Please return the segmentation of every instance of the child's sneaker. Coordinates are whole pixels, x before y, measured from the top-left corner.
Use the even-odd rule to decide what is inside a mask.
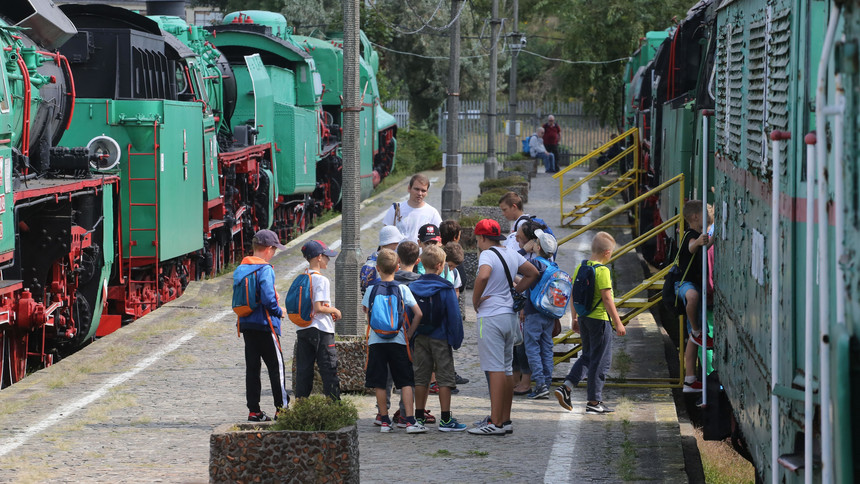
[[[433,424],[437,423],[437,418],[431,414],[429,410],[425,410],[424,415],[424,422],[428,424]]]
[[[250,412],[248,417],[248,421],[253,422],[267,422],[272,420],[265,412],[262,411],[258,412]]]
[[[691,332],[690,335],[690,341],[694,344],[698,346],[702,346],[702,334],[700,333],[697,335]],[[709,336],[706,339],[707,349],[712,349],[713,345],[713,338]]]
[[[389,433],[393,431],[392,424],[390,418],[386,415],[381,417],[380,422],[380,432],[383,433]]]
[[[549,391],[548,387],[545,385],[539,385],[541,386],[536,386],[534,390],[527,395],[527,398],[532,399],[548,399]]]
[[[691,383],[687,382],[684,383],[683,393],[693,393],[702,392],[702,385],[701,381],[696,381]]]
[[[429,394],[437,395],[439,392],[439,388],[437,382],[433,381],[430,385],[428,390]]]
[[[461,377],[460,375],[455,372],[455,381],[456,385],[463,385],[469,383],[470,380],[466,378]]]
[[[560,387],[555,390],[555,395],[560,405],[567,410],[570,411],[572,410],[571,394],[570,390],[563,383]]]
[[[490,421],[490,415],[487,415],[482,419],[474,422],[473,425],[475,426],[479,426],[484,425]]]
[[[508,421],[503,423],[502,426],[506,434],[513,434],[512,421]]]
[[[374,421],[374,425],[379,426],[383,425],[382,424],[382,416],[381,414],[377,414],[375,419]]]
[[[504,436],[506,432],[503,427],[498,427],[491,422],[488,421],[476,427],[467,430],[469,434],[478,435],[499,435]]]
[[[408,423],[406,419],[401,415],[399,410],[397,411],[396,411],[393,418],[393,422],[396,427],[401,428],[406,428],[408,427]]]
[[[456,418],[452,417],[447,421],[443,421],[438,424],[438,430],[445,432],[457,432],[466,431],[467,425],[458,422]]]
[[[615,411],[605,406],[602,401],[594,405],[587,403],[586,408],[586,414],[605,414],[614,412]]]
[[[407,423],[406,431],[408,434],[419,433],[426,433],[427,429],[424,425],[417,421],[414,423]]]

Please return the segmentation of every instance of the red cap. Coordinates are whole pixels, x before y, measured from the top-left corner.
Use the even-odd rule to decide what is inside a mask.
[[[474,234],[486,237],[492,240],[501,241],[507,238],[501,234],[501,229],[499,223],[491,219],[483,219],[477,223],[474,230]]]

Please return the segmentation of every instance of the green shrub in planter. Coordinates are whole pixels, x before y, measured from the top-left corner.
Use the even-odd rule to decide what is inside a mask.
[[[526,155],[521,151],[517,151],[517,152],[507,157],[506,160],[511,161],[519,161],[526,160],[530,159],[530,157]]]
[[[498,206],[499,200],[503,195],[509,191],[508,189],[504,188],[495,188],[485,192],[478,197],[477,198],[473,206]]]
[[[355,424],[358,418],[358,413],[354,403],[348,400],[335,401],[323,395],[312,395],[308,397],[296,399],[287,410],[279,415],[271,430],[322,431],[335,431]]]
[[[483,217],[476,215],[470,215],[466,216],[461,216],[458,220],[459,225],[463,228],[474,228],[479,221],[483,219]]]
[[[514,185],[527,183],[526,179],[520,176],[514,176],[510,177],[507,177],[492,179],[485,180],[481,182],[479,186],[482,191],[486,190]]]

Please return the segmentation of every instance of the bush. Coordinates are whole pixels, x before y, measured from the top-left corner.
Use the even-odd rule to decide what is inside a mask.
[[[485,192],[478,197],[477,198],[474,204],[476,206],[498,206],[500,198],[508,192],[509,190],[505,188],[495,188]]]
[[[531,158],[520,151],[518,151],[515,153],[507,157],[507,161],[522,161],[526,160],[531,159]]]
[[[441,153],[440,149],[441,141],[437,136],[428,131],[417,129],[410,130],[399,130],[397,134],[397,148],[394,171],[395,174],[410,175],[426,170],[441,169]]]
[[[335,401],[323,395],[313,395],[306,398],[300,398],[295,400],[288,410],[279,415],[276,421],[270,429],[275,430],[320,431],[333,431],[355,424],[358,418],[357,409],[352,401],[345,400]]]
[[[470,215],[468,216],[461,216],[458,220],[458,222],[462,228],[474,228],[477,223],[485,217],[477,215]]]
[[[480,190],[488,189],[492,189],[502,187],[506,187],[519,184],[526,183],[526,180],[521,176],[513,176],[509,177],[505,177],[493,179],[483,180],[480,184]]]

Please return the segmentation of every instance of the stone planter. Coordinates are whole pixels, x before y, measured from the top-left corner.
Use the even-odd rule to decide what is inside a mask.
[[[336,431],[307,432],[303,431],[267,431],[271,423],[237,424],[226,424],[216,428],[210,438],[210,454],[209,471],[211,483],[259,482],[263,483],[304,482],[333,482],[360,483],[359,447],[357,426],[345,427]]]
[[[464,289],[473,289],[478,267],[478,257],[479,253],[476,248],[474,251],[468,251],[464,253],[464,261],[458,268]],[[471,300],[467,302],[471,305]]]
[[[523,203],[527,203],[528,201],[529,186],[528,183],[521,183],[523,184],[518,184],[501,187],[503,189],[517,193],[522,199]],[[493,188],[480,188],[481,194],[482,194],[489,190],[491,190],[500,187],[495,187]]]
[[[497,206],[482,206],[478,207],[474,206],[463,206],[461,209],[461,217],[469,217],[474,215],[495,220],[499,223],[503,233],[507,233],[510,227],[510,223],[502,214],[501,209]]]
[[[363,393],[367,390],[365,386],[365,375],[366,343],[364,338],[353,338],[335,342],[338,355],[338,374],[341,392],[350,392]],[[313,393],[322,394],[323,390],[322,382],[316,362],[314,368],[314,378]],[[294,346],[291,372],[294,385],[296,380],[295,345]]]
[[[539,163],[539,159],[529,159],[527,160],[507,161],[503,162],[504,167],[505,169],[512,168],[518,171],[530,172],[529,179],[536,176],[538,169]]]
[[[498,170],[498,176],[499,178],[511,176],[520,176],[525,179],[530,181],[533,176],[532,171],[504,170]]]

